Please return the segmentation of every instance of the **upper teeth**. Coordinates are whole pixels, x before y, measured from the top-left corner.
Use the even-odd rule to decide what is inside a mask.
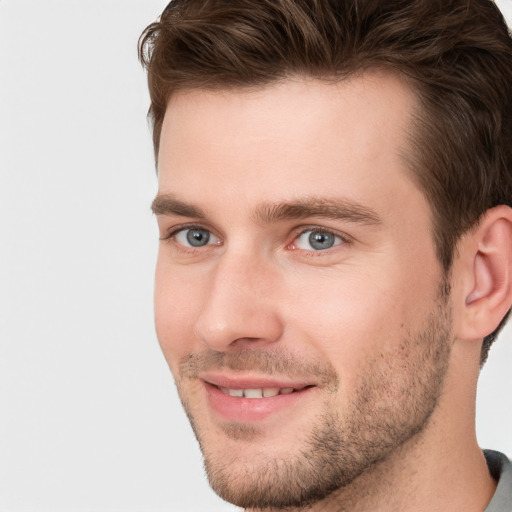
[[[293,388],[270,388],[248,389],[231,389],[220,387],[219,389],[226,394],[235,397],[256,398],[271,397],[275,396],[279,394],[290,394],[296,390]]]

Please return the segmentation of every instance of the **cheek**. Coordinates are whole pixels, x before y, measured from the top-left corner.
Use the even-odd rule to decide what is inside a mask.
[[[156,268],[155,281],[154,304],[156,334],[160,345],[167,362],[173,372],[181,358],[190,353],[193,342],[193,337],[191,328],[197,315],[197,308],[200,303],[200,290],[198,286],[194,286],[194,280],[187,276],[183,275],[165,261],[163,257],[159,255]]]
[[[296,292],[289,295],[295,298],[289,304],[286,312],[288,328],[297,330],[291,337],[304,339],[304,343],[319,353],[334,366],[340,378],[348,386],[368,361],[379,357],[386,352],[390,352],[421,325],[425,316],[425,304],[429,302],[434,286],[432,282],[418,283],[411,286],[407,275],[391,274],[388,269],[387,274],[373,274],[358,272],[326,276],[322,280],[310,278],[303,274],[299,282],[295,283],[290,282],[288,286]],[[422,297],[420,302],[417,298],[418,294]]]

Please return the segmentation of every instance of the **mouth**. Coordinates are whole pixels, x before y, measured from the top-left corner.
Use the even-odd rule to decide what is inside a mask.
[[[255,399],[258,399],[274,397],[278,395],[288,395],[313,386],[305,386],[298,388],[288,387],[280,388],[274,387],[239,389],[233,389],[222,387],[217,387],[221,392],[232,397]]]
[[[251,423],[258,422],[272,416],[283,415],[296,409],[317,386],[313,384],[302,382],[280,382],[264,378],[232,378],[216,375],[208,375],[201,378],[203,382],[207,397],[207,402],[214,415],[224,421],[243,423]]]

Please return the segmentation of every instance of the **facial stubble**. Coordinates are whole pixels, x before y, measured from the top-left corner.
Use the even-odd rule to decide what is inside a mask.
[[[201,448],[210,485],[217,494],[227,501],[244,508],[264,510],[307,506],[325,499],[336,491],[347,487],[359,477],[390,457],[399,447],[424,430],[435,408],[442,391],[451,349],[451,310],[448,303],[449,292],[444,283],[439,292],[436,303],[417,332],[409,332],[392,351],[377,354],[360,372],[360,382],[347,410],[339,411],[333,404],[333,398],[339,386],[338,376],[330,363],[312,364],[295,360],[293,356],[264,352],[238,353],[231,358],[218,352],[191,356],[180,366],[180,378],[177,382],[181,399]],[[186,395],[183,381],[207,366],[258,369],[271,375],[276,370],[283,371],[300,368],[301,373],[311,372],[323,378],[325,395],[322,412],[315,418],[307,438],[298,441],[301,445],[297,451],[276,457],[262,450],[255,456],[245,459],[236,452],[219,450],[208,441],[200,421],[195,416],[193,410],[193,397]],[[227,438],[244,443],[258,443],[260,430],[252,425],[226,424],[222,429]]]

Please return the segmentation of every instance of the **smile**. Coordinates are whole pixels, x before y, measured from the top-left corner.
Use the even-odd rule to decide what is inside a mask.
[[[202,380],[206,394],[208,406],[213,414],[223,421],[242,423],[248,423],[259,422],[270,416],[292,413],[318,386],[304,382],[278,382],[274,379],[256,378],[231,378],[215,375]]]
[[[287,395],[305,388],[296,389],[291,387],[281,388],[266,388],[244,389],[232,389],[221,387],[219,387],[220,391],[229,396],[243,398],[258,399],[277,396],[278,395]]]

